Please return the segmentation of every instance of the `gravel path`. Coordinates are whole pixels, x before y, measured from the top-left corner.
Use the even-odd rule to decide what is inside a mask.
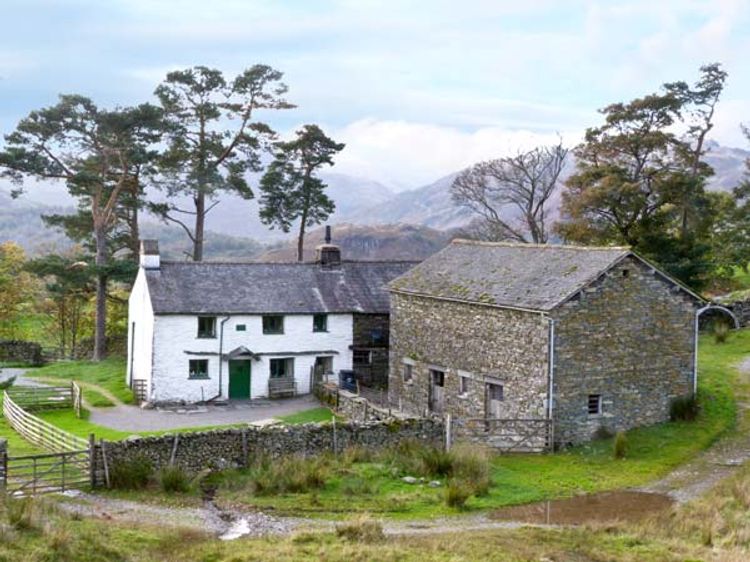
[[[314,408],[321,405],[311,394],[299,397],[269,401],[231,401],[225,406],[209,406],[174,409],[142,409],[138,407],[124,405],[107,408],[99,408],[91,409],[90,421],[95,424],[123,431],[158,431],[182,428],[257,422]]]
[[[276,518],[257,511],[251,512],[231,512],[218,510],[211,502],[205,502],[202,507],[165,507],[77,492],[65,493],[67,500],[59,503],[60,508],[67,512],[83,516],[109,520],[125,521],[174,528],[188,528],[201,531],[229,540],[240,536],[253,537],[289,534],[301,524],[301,520],[289,518]]]

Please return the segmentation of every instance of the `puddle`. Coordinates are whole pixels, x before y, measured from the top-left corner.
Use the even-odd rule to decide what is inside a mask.
[[[518,521],[537,524],[575,525],[596,522],[613,522],[617,521],[632,522],[667,509],[673,504],[673,500],[661,494],[621,491],[579,496],[570,499],[554,500],[505,508],[494,511],[490,516],[493,520]]]
[[[237,539],[250,533],[250,526],[248,520],[244,518],[241,518],[234,521],[230,526],[223,534],[219,536],[219,539],[227,541]]]

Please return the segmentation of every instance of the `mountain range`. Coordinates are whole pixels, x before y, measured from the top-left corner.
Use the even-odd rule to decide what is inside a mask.
[[[472,218],[471,212],[454,204],[451,198],[450,187],[458,171],[415,189],[395,192],[387,186],[374,180],[337,173],[321,174],[328,187],[328,194],[336,202],[336,211],[327,222],[343,227],[335,229],[337,241],[343,236],[348,250],[364,259],[420,259],[446,244],[452,230],[465,226]],[[207,238],[206,254],[209,258],[256,259],[262,255],[265,260],[293,259],[294,253],[289,242],[295,233],[284,233],[262,224],[258,219],[258,199],[249,201],[226,195],[207,217],[206,226],[211,233]],[[70,245],[61,233],[44,227],[40,218],[41,214],[72,211],[72,201],[62,187],[46,184],[31,185],[22,198],[11,200],[9,196],[10,186],[0,182],[0,240],[11,239],[18,241],[31,253],[60,249]],[[709,189],[729,191],[740,182],[745,173],[750,151],[722,146],[710,141],[706,159],[716,172],[709,182]],[[190,245],[178,226],[161,223],[154,217],[145,216],[143,222],[144,235],[158,237],[166,254],[172,258],[182,259]],[[322,234],[309,237],[306,248],[310,249]],[[190,200],[185,197],[177,202],[189,208]],[[556,214],[557,198],[553,202],[552,217]],[[572,163],[566,167],[566,176],[574,169]],[[150,195],[157,200],[164,197],[158,193]]]

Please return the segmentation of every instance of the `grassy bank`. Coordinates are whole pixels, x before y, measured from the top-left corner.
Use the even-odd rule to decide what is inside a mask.
[[[124,404],[132,404],[134,400],[132,392],[126,384],[126,362],[124,358],[112,357],[101,362],[81,361],[59,362],[35,369],[28,375],[33,378],[57,379],[67,381],[71,380],[94,384],[108,391]]]

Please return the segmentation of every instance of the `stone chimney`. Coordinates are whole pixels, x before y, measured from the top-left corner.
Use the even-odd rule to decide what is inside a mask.
[[[325,243],[316,247],[316,261],[322,268],[335,268],[340,266],[341,262],[341,251],[339,246],[331,243],[331,227],[327,225],[325,232]]]
[[[140,245],[140,267],[150,270],[156,270],[160,269],[160,257],[158,245],[158,240],[141,240]]]

